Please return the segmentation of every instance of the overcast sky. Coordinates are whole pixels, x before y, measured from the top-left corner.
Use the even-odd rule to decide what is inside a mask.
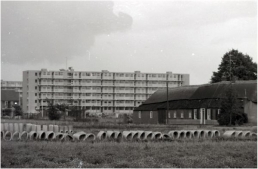
[[[73,2],[63,1],[53,2],[49,1],[37,2],[30,1],[26,2],[19,1],[13,2],[1,2],[1,80],[22,80],[22,70],[39,70],[45,67],[49,70],[58,70],[66,67],[66,57],[68,67],[72,66],[76,71],[95,71],[108,70],[112,72],[131,72],[135,71],[164,73],[168,71],[190,74],[190,84],[200,84],[209,82],[213,71],[216,71],[223,55],[231,49],[236,49],[243,53],[248,54],[257,63],[257,1],[251,1],[181,1],[147,1],[129,1],[83,1]]]

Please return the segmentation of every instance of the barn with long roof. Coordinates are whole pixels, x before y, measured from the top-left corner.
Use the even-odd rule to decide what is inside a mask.
[[[217,118],[220,111],[221,100],[225,97],[225,92],[230,86],[237,92],[238,102],[239,108],[248,115],[248,121],[252,123],[257,123],[257,80],[251,80],[249,81],[237,81],[233,82],[225,81],[217,83],[210,84],[196,85],[192,85],[173,88],[168,88],[168,114],[167,111],[167,89],[165,88],[157,91],[148,99],[142,104],[138,107],[134,109],[133,115],[133,119],[134,123],[139,124],[166,124],[164,123],[173,124],[217,124]]]

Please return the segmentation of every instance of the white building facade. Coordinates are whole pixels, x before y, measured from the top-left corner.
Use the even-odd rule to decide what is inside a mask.
[[[175,74],[171,72],[163,73],[141,73],[140,71],[130,72],[111,72],[104,70],[100,72],[86,71],[75,71],[71,68],[67,70],[61,69],[57,71],[48,71],[47,69],[23,71],[23,111],[27,113],[39,113],[40,110],[44,109],[47,105],[46,99],[53,101],[54,104],[61,104],[63,103],[79,107],[79,108],[91,113],[132,113],[134,108],[137,107],[154,93],[157,89],[166,87],[167,82],[169,87],[175,87],[189,85],[189,74]]]

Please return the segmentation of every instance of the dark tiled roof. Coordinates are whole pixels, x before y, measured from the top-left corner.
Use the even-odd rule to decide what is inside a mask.
[[[169,92],[168,90],[169,95],[169,99],[168,100],[178,100],[189,99],[199,86],[183,86],[181,87],[169,88]],[[148,104],[152,103],[163,102],[167,100],[167,90],[166,88],[158,90],[155,93],[150,96],[150,98],[145,101],[144,104]]]
[[[208,108],[216,108],[220,107],[220,103],[221,99],[225,98],[225,91],[231,86],[230,82],[219,82],[221,83],[207,84],[196,86],[185,86],[174,88],[169,88],[169,109],[184,109],[201,108],[199,107]],[[248,98],[246,99],[257,103],[257,83],[256,79],[251,81],[238,81],[232,84],[233,89],[237,91],[239,102],[240,108],[243,104],[243,98]],[[153,94],[150,98],[146,100],[143,104],[133,110],[139,111],[141,110],[144,111],[162,109],[166,109],[166,89],[160,89]]]
[[[14,90],[1,90],[1,101],[19,101],[19,93]]]

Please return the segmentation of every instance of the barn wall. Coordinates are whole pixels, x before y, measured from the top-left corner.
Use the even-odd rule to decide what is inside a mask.
[[[141,117],[140,119],[138,115],[139,111],[134,111],[133,114],[133,123],[138,124],[158,124],[158,115],[157,111],[151,111],[153,112],[153,116],[154,117],[150,118],[150,111],[141,111]]]
[[[251,101],[248,101],[244,106],[244,111],[248,116],[248,122],[252,123],[256,123],[257,125],[257,104]]]
[[[191,119],[169,119],[168,122],[168,124],[184,124],[188,125],[189,124],[200,124],[200,119],[195,119],[197,120]],[[217,120],[206,120],[206,125],[214,125],[218,124]]]

